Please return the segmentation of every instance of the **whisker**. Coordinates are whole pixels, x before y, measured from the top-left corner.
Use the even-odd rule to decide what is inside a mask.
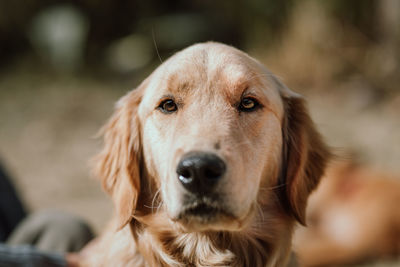
[[[268,190],[272,190],[270,191],[274,190],[284,187],[288,184],[286,183],[285,183],[278,185],[264,188],[262,189]]]
[[[156,42],[154,28],[152,28],[152,37],[156,52],[161,63],[163,63],[161,56],[160,56],[158,48]]]
[[[161,200],[160,202],[156,209],[156,213],[158,213],[164,204]]]
[[[155,194],[152,201],[152,205],[153,207],[155,206],[155,202],[159,195],[161,191],[159,190],[161,189],[158,189]],[[161,201],[160,201],[157,206],[157,211],[161,204]]]
[[[161,200],[159,204],[158,202],[158,204],[156,207],[155,203],[157,200],[158,196],[160,192],[160,189],[158,189],[155,193],[152,200],[151,206],[145,205],[144,206],[148,208],[151,208],[153,213],[154,213],[154,209],[155,207],[157,212],[158,210],[162,204]]]
[[[261,219],[260,224],[262,224],[265,220],[264,213],[262,208],[260,204],[258,203],[256,203],[256,207],[258,211],[259,215],[260,213]]]

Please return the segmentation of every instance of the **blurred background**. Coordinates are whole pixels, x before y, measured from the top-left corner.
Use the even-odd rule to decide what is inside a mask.
[[[100,149],[101,140],[94,138],[98,130],[111,114],[116,100],[135,86],[164,60],[180,49],[197,42],[212,40],[234,45],[260,60],[292,89],[306,96],[314,119],[330,145],[340,152],[350,152],[371,166],[400,173],[400,87],[400,1],[394,0],[289,0],[285,1],[251,0],[244,1],[178,0],[159,1],[111,0],[84,0],[66,1],[36,0],[14,1],[0,0],[0,160],[14,179],[14,183],[29,211],[51,208],[66,210],[84,217],[99,231],[112,215],[111,201],[102,191],[98,182],[90,177],[89,159]]]

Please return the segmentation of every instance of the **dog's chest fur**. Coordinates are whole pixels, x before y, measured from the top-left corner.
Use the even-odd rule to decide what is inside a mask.
[[[135,237],[127,226],[112,235],[104,235],[99,241],[98,247],[99,255],[98,259],[103,259],[95,264],[90,263],[91,266],[115,266],[116,261],[122,266],[142,267],[153,266],[169,266],[180,267],[191,266],[195,267],[216,266],[256,266],[264,267],[283,266],[286,262],[289,252],[287,248],[291,246],[284,241],[290,240],[291,231],[283,234],[280,242],[268,240],[267,235],[262,236],[225,233],[200,233],[178,234],[174,232],[163,229],[146,228],[136,232]],[[113,243],[118,245],[108,246]]]

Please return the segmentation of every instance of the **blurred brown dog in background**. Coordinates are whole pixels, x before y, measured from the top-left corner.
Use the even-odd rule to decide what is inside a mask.
[[[368,261],[392,258],[400,254],[400,178],[383,172],[379,172],[351,162],[344,162],[335,164],[328,168],[326,177],[322,181],[319,188],[311,195],[307,211],[308,227],[298,229],[295,236],[294,244],[301,266],[337,266],[367,262]]]

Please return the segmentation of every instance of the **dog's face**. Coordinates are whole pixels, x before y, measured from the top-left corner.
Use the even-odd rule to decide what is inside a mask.
[[[283,115],[283,107],[279,93],[258,64],[243,53],[233,49],[228,49],[224,46],[210,47],[206,45],[199,45],[190,48],[174,56],[155,72],[144,93],[139,109],[139,119],[142,124],[142,142],[146,166],[150,166],[150,175],[158,180],[166,211],[171,219],[192,228],[238,228],[253,209],[262,178],[265,186],[270,186],[276,176],[281,156],[282,139],[281,126]]]
[[[104,187],[113,195],[119,213],[125,223],[135,214],[136,204],[144,190],[153,202],[146,205],[154,205],[155,198],[160,198],[162,202],[161,208],[170,219],[188,231],[227,230],[241,230],[251,218],[256,208],[261,194],[274,194],[272,188],[278,186],[282,167],[288,169],[284,174],[292,175],[284,182],[290,184],[286,193],[290,194],[287,200],[294,215],[301,221],[308,192],[316,186],[316,181],[308,181],[304,178],[310,153],[310,135],[316,135],[318,146],[322,146],[302,105],[290,104],[288,99],[292,93],[286,88],[258,62],[239,50],[220,44],[208,43],[193,46],[178,53],[164,63],[138,88],[121,100],[114,116],[106,128],[106,147],[100,156],[98,172],[103,178]],[[295,124],[293,129],[288,129],[287,114],[294,106],[299,107],[299,120],[304,120],[305,127]],[[296,151],[288,154],[284,148],[296,140]],[[297,136],[285,136],[285,131],[290,131]],[[286,161],[297,161],[290,166]],[[318,164],[323,164],[318,157]]]

